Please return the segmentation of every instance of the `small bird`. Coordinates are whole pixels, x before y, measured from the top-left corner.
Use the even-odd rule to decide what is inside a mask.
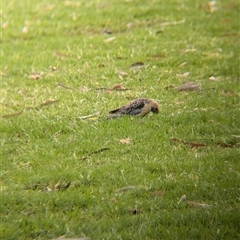
[[[108,119],[119,118],[124,116],[125,115],[134,115],[139,117],[143,117],[149,113],[152,112],[156,114],[158,114],[160,111],[160,107],[158,103],[155,100],[151,99],[147,99],[143,98],[141,99],[137,99],[127,105],[111,111],[109,113]]]

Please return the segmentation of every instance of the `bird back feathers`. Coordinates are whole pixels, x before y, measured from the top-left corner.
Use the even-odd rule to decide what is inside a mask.
[[[160,109],[159,104],[155,101],[151,99],[147,99],[143,98],[141,99],[137,99],[125,106],[110,111],[108,119],[117,118],[121,117],[125,115],[135,115],[141,117],[143,117],[152,111],[154,113],[159,113]]]

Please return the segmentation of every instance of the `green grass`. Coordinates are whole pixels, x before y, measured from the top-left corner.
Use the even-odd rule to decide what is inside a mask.
[[[40,1],[34,4],[31,0],[18,1],[2,2],[1,21],[2,28],[1,49],[1,137],[0,148],[1,218],[0,239],[53,239],[64,235],[68,237],[87,237],[96,239],[240,239],[240,189],[239,138],[240,134],[239,95],[239,1],[217,1],[218,11],[211,13],[206,1],[119,1]],[[142,97],[157,99],[161,106],[161,115],[150,115],[142,119],[130,118],[106,120],[108,111],[128,103],[132,99]],[[179,92],[174,88],[186,81],[193,81],[202,86],[202,91]],[[147,66],[138,73],[129,70],[130,65],[140,60]],[[211,208],[192,206],[187,201],[177,204],[184,193],[190,202],[209,204]],[[115,91],[95,90],[102,87],[111,88],[117,84],[122,84],[129,91]],[[200,148],[192,147],[181,142],[173,142],[172,138],[206,145]],[[81,121],[79,117],[100,112],[100,117]],[[118,75],[119,69],[129,74],[120,79]],[[133,189],[118,192],[116,190],[133,185]],[[102,33],[105,28],[114,31],[109,35]],[[37,72],[42,74],[39,79],[34,79]],[[124,139],[129,139],[128,145],[120,142]],[[105,42],[109,37],[116,37],[113,41]],[[59,100],[43,106],[47,101]],[[212,75],[217,81],[209,80]],[[189,76],[183,77],[187,71]],[[56,185],[60,186],[59,192]]]

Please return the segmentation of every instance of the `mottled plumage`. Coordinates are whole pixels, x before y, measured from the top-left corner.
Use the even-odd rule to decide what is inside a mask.
[[[159,104],[155,101],[151,99],[139,99],[135,100],[129,104],[120,108],[113,110],[109,112],[109,119],[123,117],[121,116],[128,115],[134,115],[139,117],[143,117],[149,113],[152,112],[156,114],[157,114],[160,112],[160,108]]]

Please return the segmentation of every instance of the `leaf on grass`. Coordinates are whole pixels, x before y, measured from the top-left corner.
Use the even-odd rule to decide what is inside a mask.
[[[128,136],[128,138],[118,140],[123,144],[131,144],[132,138],[131,140]]]
[[[24,111],[19,111],[19,112],[8,114],[3,115],[2,118],[9,118],[21,115],[23,112]]]
[[[142,62],[136,62],[132,64],[131,63],[130,70],[139,70],[145,67],[144,63]]]
[[[55,51],[54,54],[55,56],[63,58],[68,58],[69,56],[69,54],[64,53],[57,51]]]
[[[114,87],[108,90],[124,91],[129,90],[131,89],[126,88],[122,85],[120,84],[116,84],[118,85],[112,86]]]
[[[177,67],[183,67],[189,62],[184,62]]]
[[[217,78],[214,76],[212,76],[208,79],[212,81],[217,81]]]
[[[177,74],[177,77],[187,77],[191,74],[188,72],[186,72],[182,74]]]
[[[116,38],[117,37],[111,37],[107,39],[103,42],[108,43],[114,41]]]
[[[196,148],[203,147],[207,146],[205,144],[201,143],[191,142],[187,142],[187,141],[176,138],[175,138],[170,139],[174,142],[179,142],[185,144],[183,145],[187,145],[193,148],[195,147]]]
[[[131,190],[135,190],[137,188],[134,186],[125,186],[127,187],[120,188],[115,191],[117,193],[123,192]]]
[[[59,100],[48,99],[48,101],[47,99],[44,103],[40,104],[39,108],[40,107],[47,106],[57,102],[59,102]]]
[[[31,73],[29,76],[30,79],[37,80],[43,76],[45,74],[42,72],[33,72],[35,73]]]
[[[181,75],[184,77],[188,77],[190,74],[190,72],[186,72]]]
[[[118,84],[114,86],[111,90],[127,90],[123,85],[119,84]]]
[[[185,19],[183,19],[179,21],[165,22],[164,22],[159,25],[163,26],[176,25],[182,24],[185,23]]]
[[[123,78],[128,76],[128,73],[124,71],[120,70],[117,72],[120,79],[123,80]]]
[[[182,85],[176,88],[178,91],[190,91],[197,90],[201,90],[201,86],[193,82],[187,82]]]

